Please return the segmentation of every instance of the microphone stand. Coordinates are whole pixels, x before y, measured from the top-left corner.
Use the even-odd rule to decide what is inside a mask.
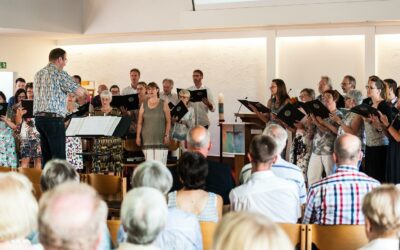
[[[238,115],[240,111],[242,106],[244,105],[241,103],[237,112]],[[235,118],[235,124],[237,121],[237,116],[238,118],[237,114]],[[247,97],[243,98],[246,100],[249,98]]]

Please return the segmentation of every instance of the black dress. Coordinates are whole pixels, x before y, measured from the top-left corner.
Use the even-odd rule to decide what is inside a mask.
[[[389,136],[389,146],[387,151],[386,168],[386,182],[391,183],[397,184],[400,183],[400,143],[395,140],[392,136]],[[399,130],[400,128],[400,115],[396,115],[392,125],[394,129]]]

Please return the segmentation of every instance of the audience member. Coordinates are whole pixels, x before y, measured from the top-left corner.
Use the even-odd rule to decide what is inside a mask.
[[[363,173],[359,172],[358,167],[358,162],[362,159],[361,142],[359,138],[350,134],[343,134],[336,139],[334,147],[333,159],[337,167],[336,173],[326,177],[312,185],[309,189],[307,203],[305,213],[303,220],[303,224],[326,224],[330,225],[343,224],[364,224],[364,218],[361,212],[360,205],[364,196],[374,188],[380,185],[378,181],[370,177]]]
[[[277,124],[270,124],[263,130],[263,135],[269,136],[274,139],[277,146],[277,153],[278,153],[276,162],[272,166],[272,172],[278,177],[294,182],[298,187],[298,194],[301,204],[306,204],[306,189],[304,177],[300,168],[295,165],[284,160],[280,155],[285,148],[288,136],[286,130]],[[242,184],[247,182],[251,178],[252,164],[250,163],[244,166],[240,174],[240,179]]]
[[[174,81],[171,79],[164,79],[162,83],[163,83],[163,92],[160,93],[160,98],[168,103],[172,103],[174,105],[178,104],[179,100],[177,94],[173,93],[172,92],[174,84]]]
[[[44,193],[39,203],[39,239],[45,250],[61,249],[66,250],[74,250],[78,249],[85,250],[96,250],[101,241],[101,234],[106,224],[107,211],[107,207],[93,188],[85,184],[80,184],[68,182],[57,186],[55,188]]]
[[[123,201],[121,209],[121,220],[123,225],[127,232],[127,241],[120,244],[118,250],[149,249],[162,249],[152,245],[153,244],[160,232],[164,229],[167,219],[167,205],[164,197],[161,192],[153,188],[147,187],[138,187],[129,191]]]
[[[269,136],[261,135],[257,135],[252,140],[249,147],[248,157],[252,167],[252,174],[250,179],[247,183],[233,189],[230,194],[231,208],[234,211],[249,211],[261,213],[275,222],[286,223],[296,223],[301,214],[300,208],[299,189],[297,185],[293,182],[277,177],[271,169],[272,165],[278,160],[278,152],[277,145],[274,139]]]
[[[294,249],[286,234],[275,224],[269,219],[260,214],[244,212],[231,212],[223,217],[222,221],[219,224],[215,232],[213,247],[214,250],[242,250],[246,249],[257,250],[290,250]]]
[[[194,214],[189,213],[177,208],[168,208],[167,220],[165,228],[159,235],[155,241],[154,245],[167,250],[169,249],[202,250],[202,242],[199,222],[197,218]],[[151,187],[158,190],[167,198],[168,193],[172,185],[172,177],[170,171],[161,162],[155,161],[146,161],[138,166],[135,170],[132,176],[131,185],[133,188],[144,187]],[[118,234],[118,240],[120,243],[126,241],[126,234],[121,227]]]
[[[190,104],[194,107],[195,119],[195,125],[199,125],[203,126],[208,129],[210,122],[208,117],[208,113],[209,111],[213,112],[215,111],[215,107],[213,97],[211,90],[202,83],[203,77],[203,73],[201,70],[197,69],[193,71],[193,79],[194,85],[187,89],[190,91],[199,90],[205,89],[207,92],[207,98],[203,98],[202,102],[194,102]]]
[[[40,183],[42,192],[45,192],[49,190],[54,188],[62,183],[71,181],[74,182],[79,183],[80,179],[79,175],[71,164],[65,160],[55,159],[51,159],[53,160],[48,161],[45,166],[42,172],[40,179]]]
[[[125,95],[136,94],[137,92],[136,88],[140,78],[141,73],[140,73],[139,69],[135,68],[134,68],[130,70],[130,79],[131,81],[130,86],[128,86],[122,90],[122,95]]]
[[[199,221],[207,221],[218,222],[222,216],[223,201],[221,197],[214,193],[205,191],[206,179],[208,172],[208,167],[206,159],[201,153],[193,152],[184,152],[179,160],[177,169],[178,177],[182,184],[183,188],[177,191],[174,191],[168,194],[168,207],[174,208],[175,207],[187,212],[194,214],[198,217]]]
[[[17,78],[15,81],[15,92],[20,89],[25,89],[26,83],[25,79],[21,78]],[[11,96],[8,101],[8,106],[11,107],[14,105],[16,100],[15,101],[15,96]]]
[[[224,205],[228,205],[230,203],[229,198],[229,194],[231,190],[235,187],[235,183],[231,173],[231,167],[223,163],[209,160],[207,160],[208,166],[208,174],[206,180],[206,186],[205,190],[219,195],[223,198]],[[210,133],[208,130],[201,126],[194,126],[188,133],[186,138],[188,150],[190,152],[200,152],[206,159],[211,148]],[[177,173],[176,167],[169,167],[172,173],[174,178],[174,182],[173,187],[171,191],[182,189],[182,185],[179,180]]]
[[[37,225],[38,205],[35,198],[32,193],[32,184],[26,177],[20,174],[12,172],[7,173],[0,173],[0,249],[5,250],[28,250],[34,249],[30,242],[26,237],[37,229]]]
[[[367,237],[370,241],[368,244],[361,248],[361,250],[399,250],[399,235],[398,235],[400,227],[400,190],[393,185],[386,185],[386,184],[376,188],[367,194],[366,194],[363,200],[362,209],[365,219],[365,229]]]

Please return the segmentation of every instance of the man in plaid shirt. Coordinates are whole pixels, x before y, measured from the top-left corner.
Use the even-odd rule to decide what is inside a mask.
[[[343,224],[364,224],[364,217],[361,210],[362,200],[365,194],[369,192],[374,188],[380,185],[378,181],[358,171],[358,161],[362,159],[361,142],[359,138],[350,134],[343,134],[336,139],[334,147],[333,159],[337,166],[336,173],[333,174],[313,184],[309,189],[306,208],[303,220],[303,224],[324,224],[328,225]]]

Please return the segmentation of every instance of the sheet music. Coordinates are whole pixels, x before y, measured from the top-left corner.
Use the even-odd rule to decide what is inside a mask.
[[[82,118],[72,118],[69,126],[66,132],[66,136],[78,136],[82,135],[97,136],[112,136],[122,117],[110,116],[89,116]]]

